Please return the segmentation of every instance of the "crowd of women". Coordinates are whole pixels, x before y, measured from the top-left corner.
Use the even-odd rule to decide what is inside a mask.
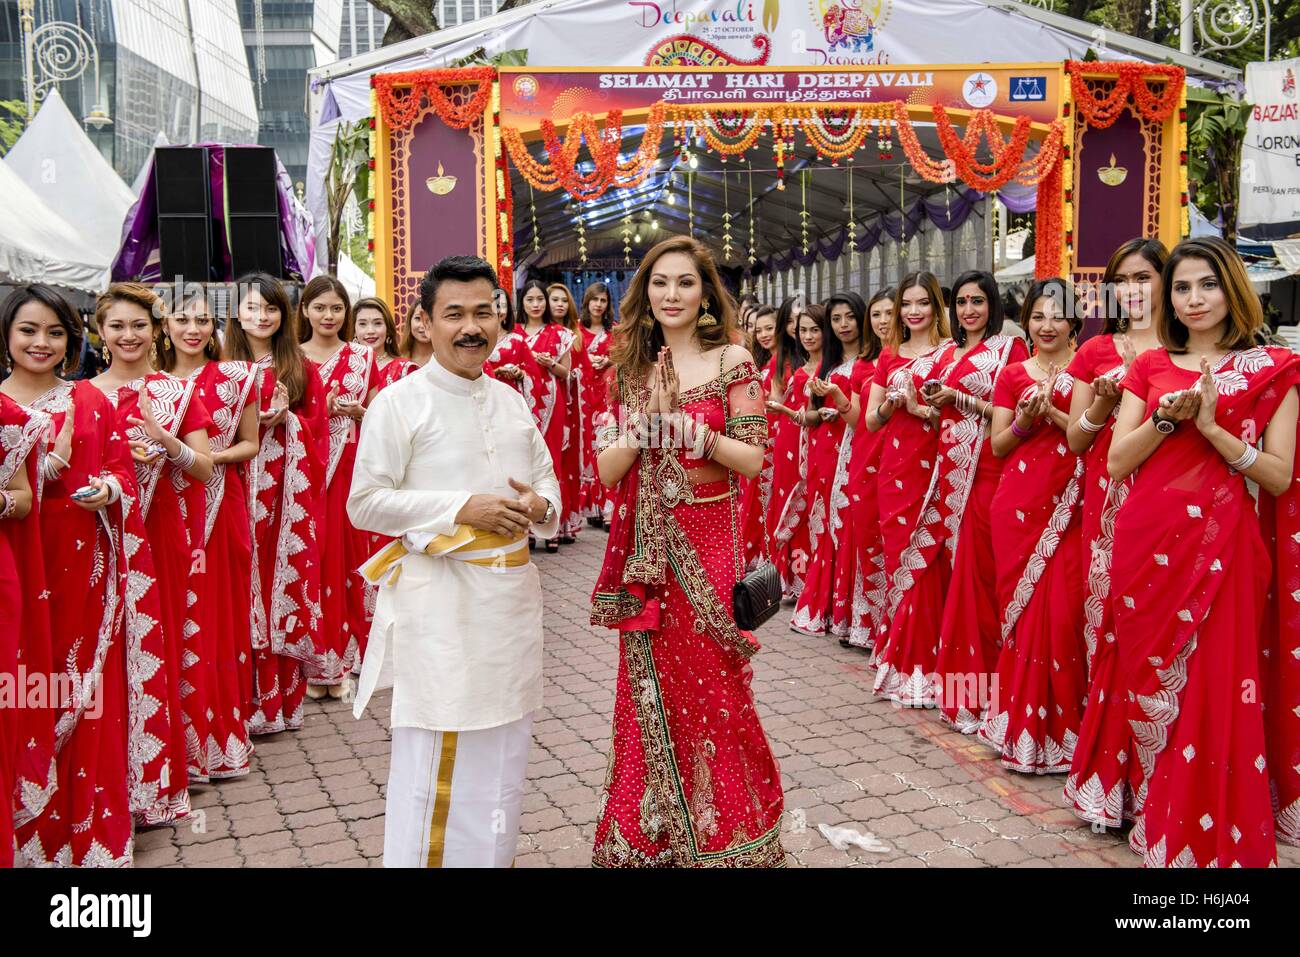
[[[1012,771],[1066,774],[1065,801],[1084,819],[1113,829],[1134,821],[1129,840],[1149,865],[1273,865],[1277,841],[1300,842],[1300,497],[1294,467],[1300,365],[1288,349],[1266,345],[1260,304],[1233,249],[1215,240],[1187,240],[1172,251],[1140,238],[1114,251],[1098,302],[1105,328],[1079,343],[1085,309],[1063,280],[1037,281],[1011,318],[988,272],[963,272],[947,286],[919,271],[867,297],[845,290],[819,304],[743,302],[738,334],[731,302],[697,302],[687,337],[744,338],[755,360],[716,376],[721,398],[689,388],[680,398],[718,405],[739,462],[767,419],[761,471],[750,481],[733,472],[738,568],[775,565],[796,631],[867,651],[877,695],[904,707],[932,708],[951,728],[985,742]],[[343,696],[365,650],[374,594],[355,570],[385,542],[353,528],[345,511],[357,441],[374,394],[428,362],[433,350],[418,305],[397,319],[380,299],[353,302],[333,277],[309,281],[295,306],[280,281],[259,274],[240,281],[226,321],[202,294],[167,303],[145,285],[115,284],[98,299],[94,318],[108,367],[92,380],[70,378],[86,330],[60,294],[40,284],[17,289],[0,312],[0,676],[11,677],[0,735],[0,788],[14,795],[14,815],[0,814],[0,863],[110,866],[130,863],[134,828],[172,822],[189,814],[189,784],[248,774],[253,736],[302,727],[304,697]],[[593,282],[578,303],[565,285],[529,281],[516,297],[497,291],[503,332],[486,370],[523,394],[550,449],[564,502],[554,552],[588,526],[609,525],[628,480],[600,482],[595,433],[617,408],[610,289]],[[729,390],[749,368],[756,423],[731,416]],[[648,277],[644,294],[663,329],[676,329],[677,309]],[[679,579],[711,545],[688,530],[672,570]],[[616,826],[601,853],[625,853]]]
[[[1298,363],[1291,350],[1268,345],[1260,302],[1234,249],[1218,240],[1186,240],[1171,253],[1155,240],[1134,239],[1113,252],[1097,301],[1105,328],[1080,343],[1085,309],[1068,283],[1040,280],[1026,293],[1015,333],[990,274],[966,271],[944,289],[933,274],[917,271],[865,301],[854,292],[836,293],[819,306],[789,298],[778,308],[752,306],[754,350],[769,391],[770,454],[742,509],[750,552],[768,555],[779,570],[794,630],[868,651],[876,695],[903,707],[932,708],[943,722],[993,748],[1005,768],[1024,773],[1065,775],[1064,801],[1083,819],[1111,829],[1133,822],[1128,841],[1150,866],[1274,865],[1277,840],[1300,843],[1300,493],[1295,474]]]

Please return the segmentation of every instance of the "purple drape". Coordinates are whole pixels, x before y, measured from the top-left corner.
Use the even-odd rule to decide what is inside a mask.
[[[959,230],[986,195],[970,188],[958,188],[946,198],[919,199],[900,214],[896,213],[883,215],[868,225],[860,227],[853,244],[855,252],[866,253],[889,238],[897,242],[908,242],[926,220],[942,231]],[[818,259],[835,260],[845,253],[849,238],[847,227],[841,227],[831,238],[810,242],[806,255],[798,245],[783,253],[772,254],[763,262],[767,272],[783,272],[796,265],[808,267]]]

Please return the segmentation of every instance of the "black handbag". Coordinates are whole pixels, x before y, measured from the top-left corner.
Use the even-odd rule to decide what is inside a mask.
[[[736,583],[733,589],[733,612],[736,625],[740,630],[753,631],[774,616],[780,605],[782,594],[782,584],[778,570],[772,562],[765,560]]]

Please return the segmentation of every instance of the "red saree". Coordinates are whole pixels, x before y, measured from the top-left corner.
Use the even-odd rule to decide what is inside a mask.
[[[539,427],[544,411],[545,391],[539,387],[539,382],[544,382],[543,377],[554,379],[552,375],[541,368],[522,334],[517,330],[500,337],[492,354],[485,363],[484,369],[487,374],[497,378],[497,370],[506,366],[514,366],[524,373],[519,380],[506,378],[499,379],[522,395]]]
[[[320,556],[313,489],[321,488],[324,461],[314,431],[323,435],[327,428],[320,380],[312,363],[304,361],[304,395],[276,428],[261,427],[259,452],[248,468],[249,499],[253,531],[254,562],[251,641],[254,654],[254,695],[249,720],[249,734],[273,733],[302,727],[302,705],[306,689],[304,666],[313,665],[318,674],[325,662],[321,643]],[[275,385],[275,369],[268,355],[254,364],[260,373],[259,411],[269,410]]]
[[[1105,702],[1126,712],[1132,739],[1115,761],[1127,760],[1135,791],[1130,844],[1148,866],[1265,866],[1277,863],[1264,719],[1261,697],[1241,690],[1260,687],[1260,647],[1270,563],[1247,486],[1191,423],[1183,423],[1143,462],[1116,522],[1111,576],[1118,664],[1125,693]],[[1297,377],[1296,359],[1288,350],[1255,348],[1227,354],[1212,370],[1218,389],[1216,421],[1231,434],[1260,434]],[[1139,355],[1122,385],[1152,408],[1166,392],[1195,386],[1199,373],[1178,368],[1163,349]],[[1126,781],[1125,770],[1111,766],[1102,778],[1107,788]]]
[[[880,431],[880,457],[877,476],[877,504],[884,556],[886,582],[891,582],[897,573],[902,555],[920,518],[921,508],[931,482],[938,442],[938,432],[931,424],[900,406]],[[904,394],[910,386],[920,402],[919,388],[926,379],[940,376],[943,371],[937,360],[948,353],[942,345],[914,358],[908,358],[891,351],[883,353],[875,368],[873,384]],[[887,592],[873,658],[874,665],[883,649],[890,623]],[[895,673],[892,668],[886,667],[886,685],[877,677],[878,694],[893,686]]]
[[[1300,846],[1300,474],[1296,474],[1286,492],[1276,497],[1261,493],[1261,517],[1273,563],[1273,575],[1266,613],[1262,666],[1265,673],[1265,710],[1267,750],[1277,841]]]
[[[966,526],[968,507],[988,506],[1003,465],[989,449],[988,420],[975,411],[963,412],[953,403],[943,407],[939,424],[936,463],[918,519],[888,587],[885,615],[890,627],[885,642],[877,647],[875,693],[905,707],[935,707],[945,695],[938,660],[942,644],[953,642],[943,630],[946,599],[952,596],[953,570],[958,560],[962,531],[972,532],[980,525],[977,516]],[[960,648],[949,650],[947,667],[956,666],[956,676],[988,672],[994,657],[984,657],[985,646],[996,642],[998,620],[991,592],[981,592],[980,585],[991,583],[996,563],[981,567],[973,543],[968,562],[961,568],[963,595],[975,600],[955,612]],[[1027,359],[1027,348],[1020,338],[998,334],[980,342],[958,359],[956,342],[939,347],[931,373],[949,387],[978,400],[991,401],[996,380],[1007,364]]]
[[[164,661],[169,692],[168,707],[172,717],[172,752],[186,756],[186,768],[173,767],[173,787],[187,788],[189,772],[203,778],[208,705],[205,676],[206,642],[194,614],[190,574],[198,544],[190,534],[190,517],[202,515],[204,489],[188,481],[176,466],[163,457],[148,465],[133,461],[139,498],[138,504],[157,577],[157,590],[163,613],[161,625],[167,651]],[[138,391],[142,380],[146,385],[156,420],[167,433],[179,439],[193,431],[209,431],[212,423],[201,401],[196,401],[194,383],[158,371],[124,386],[109,398],[117,410],[119,431],[129,440],[149,441],[142,427],[129,424],[129,420],[140,416]]]
[[[885,564],[878,506],[878,475],[883,431],[873,432],[863,425],[852,437],[848,475],[849,518],[851,525],[850,541],[852,554],[850,623],[848,641],[855,647],[871,649],[883,625],[886,588]],[[870,363],[867,374],[858,391],[861,414],[867,415],[870,393],[879,359]]]
[[[571,343],[570,356],[571,370],[563,388],[567,409],[566,418],[568,429],[562,451],[561,496],[564,502],[560,531],[562,535],[576,536],[582,527],[584,514],[596,495],[594,456],[595,373],[581,335],[565,331]]]
[[[152,562],[138,509],[134,470],[126,442],[116,428],[117,415],[105,395],[88,382],[62,382],[33,402],[33,408],[51,417],[51,439],[74,409],[72,464],[42,490],[40,522],[50,609],[58,609],[57,627],[52,627],[52,661],[64,671],[50,674],[50,691],[55,709],[55,744],[58,788],[39,813],[19,827],[17,839],[23,859],[32,866],[128,866],[132,856],[132,817],[143,823],[164,823],[188,813],[188,792],[172,783],[185,758],[172,752],[164,637],[158,624],[162,617]],[[69,499],[94,474],[121,491],[115,502],[96,512],[87,512]]]
[[[1005,461],[991,509],[993,547],[997,556],[997,599],[1002,608],[1001,629],[1002,646],[979,733],[980,739],[997,751],[1003,766],[1030,774],[1068,772],[1079,730],[1086,692],[1086,656],[1083,640],[1083,583],[1080,508],[1083,459],[1070,451],[1063,431],[1044,417]],[[1022,364],[1006,367],[995,386],[994,406],[1014,410],[1020,400],[1039,386]],[[1061,371],[1053,386],[1053,405],[1068,413],[1074,377]]]
[[[375,387],[379,392],[393,383],[415,371],[420,367],[408,359],[395,356],[382,366],[376,365]]]
[[[369,534],[353,527],[346,510],[361,423],[347,415],[331,415],[328,419],[328,456],[326,463],[324,491],[324,526],[316,528],[320,541],[320,592],[321,596],[323,659],[307,667],[307,677],[310,684],[334,685],[359,668],[365,648],[374,601],[370,586],[357,571],[371,554]],[[316,367],[324,396],[334,390],[338,399],[352,399],[362,404],[377,384],[372,351],[364,345],[347,341],[325,362]]]
[[[594,866],[746,867],[783,865],[780,827],[783,803],[780,774],[755,711],[748,660],[758,649],[751,636],[736,629],[730,597],[743,566],[736,514],[735,478],[692,485],[689,471],[702,463],[680,448],[647,448],[615,490],[617,504],[604,564],[593,595],[592,623],[617,629],[621,637],[610,760],[595,838]],[[738,440],[761,446],[766,436],[763,396],[753,364],[746,362],[681,396],[683,410]],[[643,385],[630,398],[626,410],[639,414],[648,398]]]
[[[253,692],[251,631],[254,560],[248,502],[240,467],[217,464],[204,489],[204,506],[199,534],[204,556],[201,574],[192,575],[198,597],[200,629],[208,653],[205,668],[209,720],[203,742],[204,772],[209,779],[224,779],[248,774],[252,746],[247,726]],[[208,361],[193,375],[199,397],[214,422],[209,439],[213,453],[228,449],[236,440],[240,418],[247,403],[256,401],[257,370],[250,362]]]
[[[848,469],[854,432],[841,418],[815,428],[809,442],[809,497],[808,522],[811,559],[808,564],[806,579],[791,620],[791,629],[811,636],[834,635],[846,638],[849,632],[850,604],[843,599],[849,587],[844,580],[852,562],[846,560],[850,540]],[[828,379],[851,397],[870,376],[868,363],[851,358],[829,373]]]
[[[772,487],[767,510],[767,524],[771,559],[779,572],[783,586],[783,599],[796,599],[802,591],[809,557],[809,529],[806,521],[809,430],[783,414],[773,441]],[[807,371],[796,369],[787,382],[780,404],[800,412],[807,406]]]
[[[0,519],[0,669],[15,696],[23,694],[27,675],[52,675],[49,605],[39,521],[41,467],[50,421],[46,414],[27,409],[0,393],[0,489],[7,489],[18,470],[23,468],[35,499],[32,510],[22,519]],[[12,866],[15,828],[41,812],[57,785],[54,758],[55,709],[50,702],[24,699],[5,703],[0,709],[0,794],[13,795],[12,812],[0,810],[0,868]]]
[[[588,445],[590,463],[582,481],[580,512],[585,517],[595,518],[602,517],[612,510],[612,498],[609,490],[601,484],[595,470],[594,434]],[[590,390],[591,412],[587,418],[594,423],[597,416],[610,409],[610,392],[615,374],[615,367],[611,364],[602,371],[597,371],[592,366]],[[588,364],[593,357],[609,358],[609,352],[613,342],[612,335],[599,326],[594,330],[583,326],[582,332]]]
[[[568,429],[567,396],[564,382],[548,370],[542,368],[542,383],[534,382],[534,386],[540,386],[541,417],[538,422],[552,459],[553,468],[560,483],[562,499],[571,492],[565,484],[563,454]],[[561,359],[572,343],[572,334],[556,323],[548,323],[530,337],[524,332],[525,341],[535,356],[544,355],[557,360]],[[563,511],[569,508],[570,502],[565,498]]]

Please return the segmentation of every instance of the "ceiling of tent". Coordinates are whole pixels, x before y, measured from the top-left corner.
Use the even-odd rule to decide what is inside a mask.
[[[622,261],[624,256],[623,218],[630,213],[642,242],[633,242],[632,263],[661,237],[688,231],[689,211],[693,206],[695,234],[718,252],[720,265],[743,266],[748,258],[750,190],[751,177],[755,225],[755,256],[760,260],[800,245],[804,169],[810,169],[807,180],[808,241],[833,238],[848,221],[848,165],[823,159],[798,135],[795,157],[786,156],[786,189],[779,190],[770,132],[766,130],[743,157],[728,157],[725,165],[718,154],[691,147],[696,169],[682,162],[666,129],[656,168],[637,187],[610,190],[595,201],[578,204],[562,189],[530,192],[528,183],[512,168],[516,253],[521,263],[539,268],[573,267],[580,263],[575,214],[580,207],[584,214],[588,260]],[[911,167],[895,134],[890,159],[880,159],[873,132],[853,158],[853,218],[863,225],[912,205],[919,198],[941,198],[948,187],[923,180]],[[933,124],[915,123],[918,139],[930,157],[939,161],[943,156]],[[730,261],[721,257],[725,213],[730,210],[734,251]],[[642,127],[625,130],[622,152],[629,156],[640,143]],[[533,214],[536,218],[541,253],[534,253]],[[545,159],[539,142],[529,147],[536,159]],[[579,164],[579,172],[592,170],[591,160]],[[657,232],[649,228],[651,218],[659,223]],[[688,198],[687,173],[692,181]]]

